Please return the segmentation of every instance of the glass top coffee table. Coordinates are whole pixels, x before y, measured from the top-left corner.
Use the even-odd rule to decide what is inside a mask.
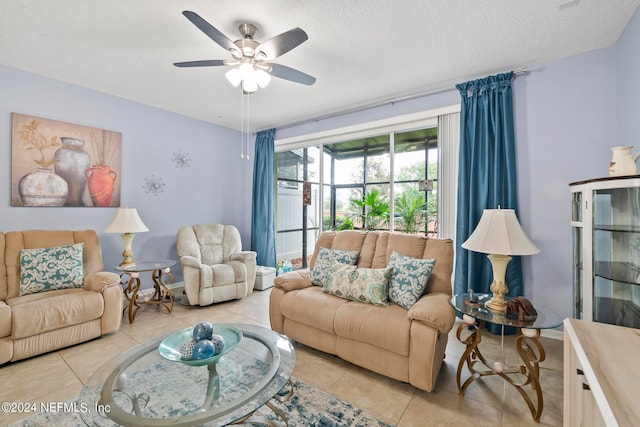
[[[78,401],[86,410],[81,413],[82,420],[89,426],[189,426],[193,425],[216,426],[247,422],[269,423],[254,416],[255,411],[266,405],[287,423],[285,416],[270,403],[270,399],[288,400],[293,394],[291,376],[295,363],[295,354],[292,344],[288,338],[266,328],[247,324],[224,324],[242,331],[243,338],[237,346],[222,356],[214,365],[190,366],[179,361],[168,360],[159,355],[158,347],[165,337],[160,337],[139,345],[119,355],[97,370],[84,386]],[[283,397],[278,393],[282,391],[287,391]]]

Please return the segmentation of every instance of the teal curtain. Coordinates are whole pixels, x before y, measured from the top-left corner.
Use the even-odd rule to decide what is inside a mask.
[[[456,257],[454,293],[463,293],[471,289],[475,292],[491,294],[490,287],[493,275],[491,265],[486,255],[464,249],[460,246],[471,235],[480,219],[484,209],[507,208],[517,210],[517,182],[511,81],[514,73],[510,72],[456,85],[461,95],[461,124],[456,231]],[[523,294],[521,262],[520,257],[514,256],[508,266],[506,280],[510,296],[518,296]],[[490,332],[499,333],[498,325],[488,325]]]
[[[275,267],[276,263],[275,234],[275,222],[274,218],[275,210],[274,185],[275,170],[274,153],[274,141],[275,129],[257,132],[255,147],[253,180],[251,249],[257,253],[257,265]]]

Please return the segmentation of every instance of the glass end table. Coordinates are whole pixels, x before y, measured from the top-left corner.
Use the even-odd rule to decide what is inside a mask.
[[[537,318],[530,320],[519,320],[515,318],[508,317],[501,313],[487,309],[484,304],[491,299],[491,295],[485,294],[473,294],[478,297],[477,303],[470,303],[468,293],[454,295],[449,302],[457,312],[461,314],[463,320],[456,332],[456,338],[467,347],[461,356],[458,366],[456,379],[459,392],[462,396],[474,380],[487,376],[496,375],[502,378],[516,389],[525,401],[535,422],[539,421],[543,408],[543,400],[542,391],[539,379],[539,363],[545,360],[544,348],[538,339],[542,329],[551,329],[560,326],[563,320],[557,313],[537,304],[533,304],[537,312]],[[517,352],[521,359],[521,363],[514,366],[507,366],[504,360],[489,361],[481,352],[479,346],[481,339],[481,330],[485,322],[501,325],[503,337],[505,325],[517,328],[517,333],[515,343]],[[465,365],[470,373],[468,378],[462,383],[462,372]],[[534,400],[527,391],[527,385],[533,390]]]
[[[172,312],[174,301],[173,295],[167,285],[174,283],[174,277],[171,272],[171,268],[178,263],[174,260],[154,260],[150,261],[138,261],[134,265],[118,266],[113,269],[120,272],[121,283],[124,287],[124,295],[128,303],[128,318],[130,323],[133,323],[136,315],[141,307],[149,304],[158,305],[166,309],[168,313]],[[151,272],[154,292],[151,297],[144,296],[140,293],[141,281],[139,275],[143,272]],[[127,275],[129,279],[125,282],[121,280]]]

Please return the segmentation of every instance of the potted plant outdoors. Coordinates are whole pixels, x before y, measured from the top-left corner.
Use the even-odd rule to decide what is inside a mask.
[[[403,225],[405,234],[416,234],[417,232],[423,225],[425,216],[428,212],[423,194],[412,191],[405,191],[395,199],[394,208],[394,217]]]
[[[370,231],[380,229],[383,224],[388,224],[390,213],[390,206],[388,201],[383,197],[381,197],[378,190],[370,190],[361,200],[357,199],[351,199],[351,203],[358,209],[358,213],[352,215],[362,219],[363,228]]]

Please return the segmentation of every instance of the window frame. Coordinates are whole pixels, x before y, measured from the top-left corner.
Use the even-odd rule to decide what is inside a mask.
[[[439,164],[438,181],[440,182],[437,196],[438,210],[438,237],[455,238],[455,218],[457,194],[457,186],[459,131],[459,123],[452,123],[452,114],[460,113],[461,109],[460,103],[448,106],[369,122],[281,139],[276,138],[274,142],[276,153],[313,146],[317,147],[322,151],[325,145],[348,140],[364,138],[387,133],[390,135],[390,152],[394,151],[394,134],[427,127],[438,127]],[[319,191],[319,201],[324,200],[324,194],[325,190],[323,156],[320,156]],[[390,170],[390,191],[393,198],[394,168],[392,155]],[[321,220],[319,232],[323,231],[323,222]],[[390,215],[394,213],[392,203]],[[442,137],[446,140],[441,143]],[[448,213],[444,217],[443,212]],[[445,116],[445,120],[440,119]],[[322,201],[320,205],[322,210]]]

